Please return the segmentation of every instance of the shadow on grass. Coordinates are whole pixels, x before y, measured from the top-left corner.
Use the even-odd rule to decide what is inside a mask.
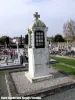
[[[72,68],[65,65],[59,64],[61,63],[57,63],[55,64],[51,64],[52,66],[53,67],[58,71],[63,74],[66,75],[75,75],[75,68]]]
[[[54,73],[49,73],[51,74],[55,77],[53,78],[56,78],[68,76],[68,74],[63,73],[59,71]]]
[[[59,70],[58,72],[65,75],[66,76],[71,75],[69,73],[62,70]]]

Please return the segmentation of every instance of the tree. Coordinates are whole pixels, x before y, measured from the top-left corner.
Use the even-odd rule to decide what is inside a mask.
[[[55,42],[64,42],[65,41],[63,37],[61,36],[63,35],[58,34],[56,36],[55,34],[54,41]]]
[[[24,43],[28,45],[28,34],[25,35]]]
[[[6,42],[8,48],[9,43],[9,37],[7,36],[2,36],[0,39],[0,43],[5,45]]]
[[[53,36],[51,37],[47,37],[47,40],[49,43],[54,42],[54,37]]]
[[[22,46],[22,36],[21,34],[20,40],[21,48]]]
[[[71,36],[75,36],[75,21],[71,20],[69,21],[63,25],[63,32],[65,37]]]

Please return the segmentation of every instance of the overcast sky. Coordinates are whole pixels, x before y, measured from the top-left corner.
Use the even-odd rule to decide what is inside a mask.
[[[26,33],[27,35],[27,29],[30,24],[31,24],[34,19],[33,15],[36,11],[37,12],[40,14],[40,18],[46,25],[49,29],[48,30],[48,36],[54,36],[56,34],[61,33],[62,35],[63,31],[63,25],[66,21],[71,19],[75,20],[75,0],[0,0],[0,36],[5,35],[12,36],[10,37],[19,36],[22,34],[24,36]]]

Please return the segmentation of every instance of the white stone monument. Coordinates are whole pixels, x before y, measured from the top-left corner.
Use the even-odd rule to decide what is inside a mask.
[[[51,79],[54,77],[52,76],[54,75],[50,74],[50,70],[48,62],[49,56],[47,44],[47,33],[48,29],[44,23],[40,20],[38,18],[41,16],[37,14],[39,13],[37,11],[34,15],[35,19],[32,25],[29,26],[28,31],[28,38],[29,36],[28,40],[29,38],[28,43],[28,51],[29,65],[29,71],[27,72],[25,72],[26,77],[30,80],[31,84],[33,82],[41,81],[47,79]]]

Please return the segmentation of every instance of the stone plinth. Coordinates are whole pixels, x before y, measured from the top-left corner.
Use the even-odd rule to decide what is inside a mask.
[[[50,95],[61,92],[65,90],[67,90],[71,88],[74,88],[75,86],[75,82],[71,77],[67,76],[64,75],[57,72],[57,74],[55,71],[54,75],[55,73],[54,77],[56,78],[50,80],[40,81],[42,82],[31,83],[24,74],[26,73],[24,72],[14,72],[6,75],[7,87],[9,87],[8,90],[11,95],[9,96],[38,96],[42,97]]]
[[[42,76],[36,77],[31,77],[31,75],[27,72],[26,71],[25,76],[31,81],[29,82],[34,83],[47,80],[52,79],[53,79],[53,75],[51,74]]]

